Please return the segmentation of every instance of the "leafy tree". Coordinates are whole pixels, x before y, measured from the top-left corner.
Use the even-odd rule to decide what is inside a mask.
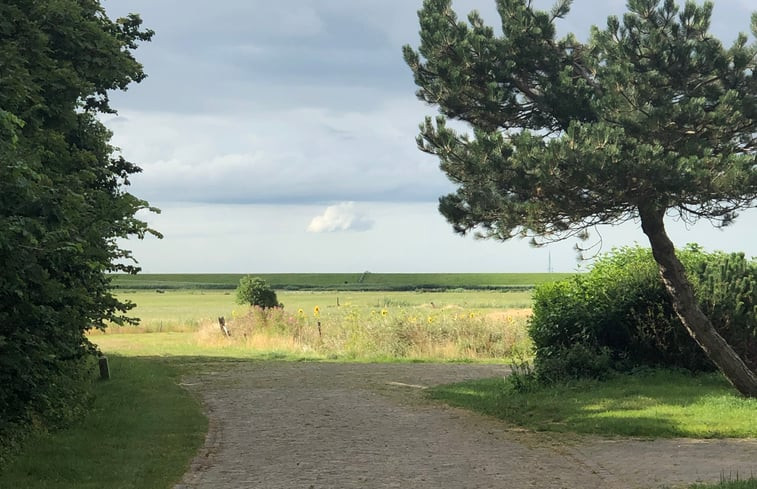
[[[129,251],[120,248],[116,239],[155,233],[134,215],[149,205],[125,191],[129,176],[140,169],[120,156],[109,142],[111,134],[97,118],[98,114],[115,112],[109,105],[108,90],[122,89],[146,77],[132,53],[139,41],[149,41],[153,32],[143,29],[137,14],[113,21],[109,19],[97,0],[6,0],[0,3],[0,266],[0,439],[15,427],[46,416],[57,409],[62,420],[67,406],[75,404],[76,388],[61,389],[60,379],[75,378],[84,358],[95,350],[84,334],[92,328],[104,328],[107,322],[130,322],[123,315],[132,305],[119,302],[111,293],[106,272],[137,272]]]
[[[236,301],[240,304],[248,304],[265,309],[272,308],[280,306],[275,292],[266,281],[258,277],[253,277],[248,275],[242,278],[236,291]]]
[[[738,210],[753,206],[757,193],[757,46],[741,33],[729,49],[708,33],[713,4],[688,2],[681,8],[672,0],[628,0],[628,12],[621,18],[609,17],[605,28],[592,27],[589,42],[579,42],[573,34],[557,40],[554,23],[569,13],[570,0],[559,0],[550,13],[533,9],[529,0],[497,0],[502,32],[497,35],[474,10],[466,23],[458,20],[449,0],[425,0],[419,13],[421,42],[417,52],[405,45],[404,57],[413,72],[420,100],[438,106],[441,115],[424,121],[417,141],[421,150],[439,157],[442,168],[459,190],[440,199],[440,211],[460,234],[475,230],[480,236],[502,240],[517,236],[539,238],[537,243],[587,234],[593,226],[639,219],[675,309],[689,333],[742,394],[757,397],[757,377],[723,339],[696,304],[693,291],[665,229],[664,216],[675,215],[691,221],[704,218],[723,226],[733,221]],[[467,122],[473,134],[447,126],[447,118]],[[752,18],[751,31],[757,36],[757,13]]]

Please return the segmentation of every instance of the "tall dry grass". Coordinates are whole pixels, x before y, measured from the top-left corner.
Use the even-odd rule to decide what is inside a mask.
[[[525,326],[531,310],[521,309],[483,313],[473,312],[452,306],[440,309],[426,306],[408,308],[398,307],[372,308],[345,306],[321,311],[316,305],[313,311],[275,309],[265,310],[253,308],[227,321],[231,336],[227,337],[216,322],[204,322],[196,334],[198,345],[216,347],[231,346],[262,350],[314,354],[332,358],[359,359],[379,358],[461,360],[481,360],[520,357],[531,349]]]

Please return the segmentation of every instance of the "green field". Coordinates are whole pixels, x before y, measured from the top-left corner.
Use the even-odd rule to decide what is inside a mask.
[[[374,291],[370,292],[348,291],[279,291],[276,296],[284,304],[285,310],[294,311],[301,309],[311,312],[316,305],[325,312],[340,307],[356,307],[367,309],[425,307],[431,309],[458,308],[470,311],[476,311],[531,308],[531,290],[488,291],[480,290],[464,290],[466,291],[421,292]],[[126,289],[116,291],[117,298],[135,303],[137,307],[129,312],[130,316],[141,318],[140,328],[127,327],[111,329],[123,332],[138,331],[162,332],[169,331],[195,331],[202,322],[214,321],[221,316],[229,318],[248,309],[235,303],[235,296],[232,291],[216,290],[169,290],[159,293],[151,289]]]
[[[364,273],[340,274],[327,273],[317,274],[251,274],[263,278],[277,290],[345,290],[368,291],[396,291],[466,289],[473,290],[500,289],[529,289],[541,283],[562,279],[573,274],[541,273],[471,273],[451,274],[435,273],[407,274],[403,273],[391,274],[363,272]],[[114,288],[122,289],[235,289],[244,274],[143,274],[133,275],[113,274],[112,281]]]
[[[93,332],[89,338],[105,351],[129,355],[196,355],[249,358],[268,358],[272,355],[300,358],[347,359],[358,361],[398,359],[469,361],[491,361],[510,357],[528,349],[525,326],[531,303],[531,290],[460,290],[439,292],[353,291],[278,291],[278,299],[285,307],[267,313],[234,303],[235,294],[230,291],[216,290],[129,290],[117,290],[117,297],[137,304],[129,315],[140,319],[140,326],[112,326],[103,333]],[[218,317],[224,317],[233,335],[225,337],[218,325]]]

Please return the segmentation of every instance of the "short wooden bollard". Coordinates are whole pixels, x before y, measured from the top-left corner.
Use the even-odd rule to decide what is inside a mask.
[[[110,372],[107,357],[101,356],[98,361],[99,365],[100,376],[102,380],[110,380]]]

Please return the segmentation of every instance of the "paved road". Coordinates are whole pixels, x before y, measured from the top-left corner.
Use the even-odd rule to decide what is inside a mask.
[[[502,366],[435,364],[369,364],[260,362],[229,364],[185,381],[186,385],[202,397],[211,422],[207,442],[176,489],[325,488],[509,488],[625,488],[650,487],[702,480],[715,481],[724,473],[742,476],[757,475],[757,441],[628,440],[536,434],[512,429],[496,420],[423,400],[422,387],[473,378],[504,375]]]

